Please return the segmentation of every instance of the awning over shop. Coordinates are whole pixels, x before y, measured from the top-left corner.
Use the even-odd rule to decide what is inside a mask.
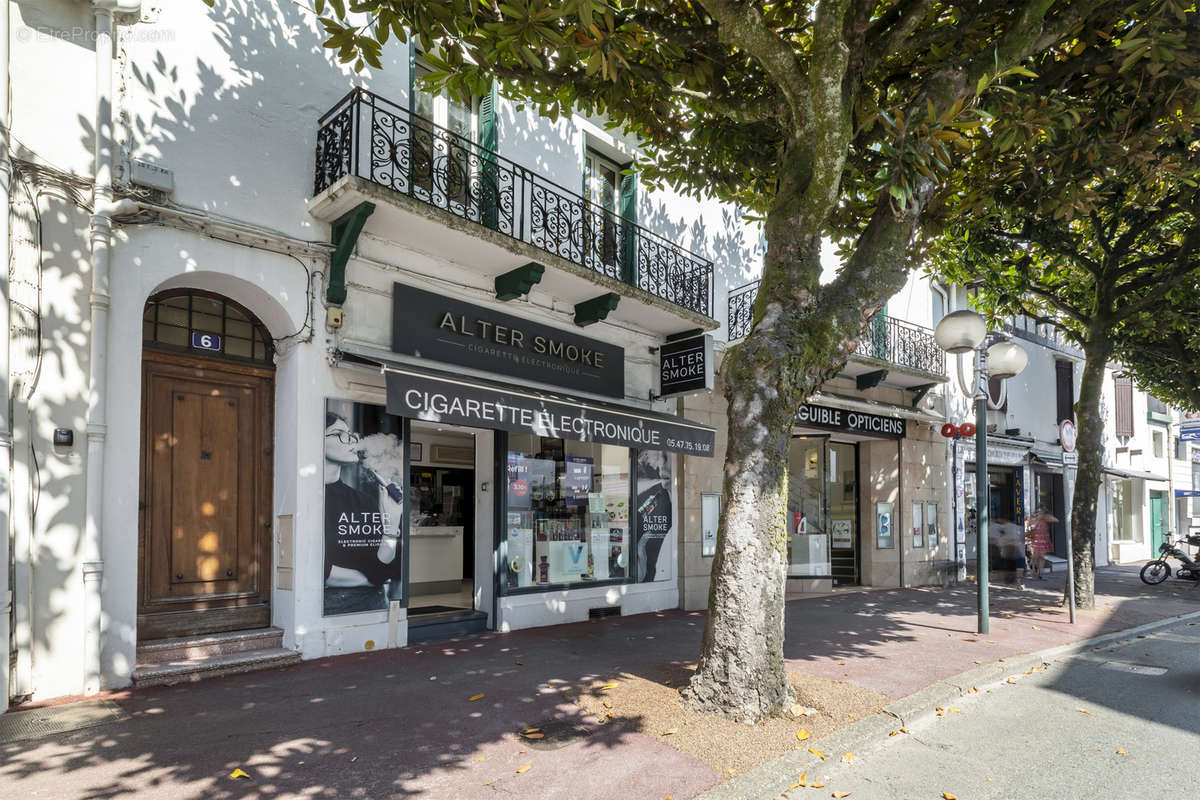
[[[1029,457],[1032,463],[1058,467],[1063,465],[1061,448],[1048,448],[1035,445],[1029,450]]]
[[[1140,471],[1107,466],[1102,468],[1102,472],[1118,477],[1143,480],[1165,482],[1169,479],[1167,477],[1144,471]]]
[[[341,360],[374,364],[382,368],[386,380],[388,413],[424,421],[463,425],[563,439],[592,442],[644,449],[660,450],[712,458],[715,445],[715,429],[685,419],[644,409],[585,399],[472,377],[456,375],[424,367],[345,352],[340,354]]]

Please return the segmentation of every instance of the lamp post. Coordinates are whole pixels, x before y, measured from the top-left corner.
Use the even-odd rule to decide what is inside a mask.
[[[973,392],[968,391],[959,372],[960,388],[974,400],[976,405],[976,420],[975,424],[977,529],[976,533],[978,609],[977,629],[980,634],[989,633],[988,552],[988,489],[986,447],[987,433],[987,411],[989,399],[988,378],[995,377],[1003,380],[1019,374],[1027,364],[1028,356],[1021,347],[1010,341],[999,341],[987,347],[988,332],[985,320],[977,313],[967,310],[959,310],[946,315],[935,328],[935,340],[940,348],[958,357],[974,350],[976,354],[975,385]]]

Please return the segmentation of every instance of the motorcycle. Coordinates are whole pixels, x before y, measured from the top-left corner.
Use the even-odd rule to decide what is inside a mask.
[[[1200,582],[1200,564],[1193,560],[1188,554],[1168,538],[1160,545],[1158,558],[1145,564],[1140,573],[1141,580],[1148,585],[1158,585],[1171,576],[1171,568],[1166,559],[1170,557],[1179,560],[1182,564],[1174,570],[1177,579],[1188,580]],[[1200,536],[1190,535],[1186,537],[1187,543],[1193,546],[1200,546]]]

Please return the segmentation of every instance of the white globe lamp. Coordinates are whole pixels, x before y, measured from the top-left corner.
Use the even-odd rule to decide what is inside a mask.
[[[1000,341],[988,347],[988,371],[993,378],[1006,379],[1014,377],[1024,369],[1028,362],[1028,356],[1024,349],[1012,341]]]
[[[936,344],[945,351],[952,354],[962,354],[972,351],[982,343],[987,333],[986,323],[982,316],[970,310],[958,310],[947,315],[937,324],[934,334]]]

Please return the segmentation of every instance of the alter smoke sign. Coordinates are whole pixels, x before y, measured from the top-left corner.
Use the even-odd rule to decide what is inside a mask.
[[[660,349],[660,397],[666,397],[713,389],[713,341],[711,335],[701,335],[685,339],[666,343]]]

